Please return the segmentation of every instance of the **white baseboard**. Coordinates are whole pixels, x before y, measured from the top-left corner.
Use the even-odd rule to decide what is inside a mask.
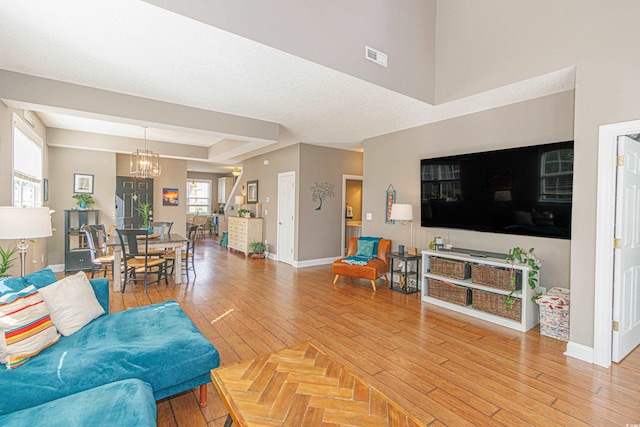
[[[50,265],[45,268],[51,269],[54,272],[58,273],[59,272],[64,272],[64,269],[65,265],[63,264],[58,264],[54,265]]]
[[[310,260],[300,261],[296,261],[294,260],[293,266],[296,268],[301,268],[314,266],[331,264],[336,260],[342,258],[340,257],[329,257],[331,258],[326,258]]]
[[[578,359],[589,363],[593,363],[594,359],[594,351],[593,347],[589,347],[584,345],[569,341],[567,344],[567,348],[564,355]]]

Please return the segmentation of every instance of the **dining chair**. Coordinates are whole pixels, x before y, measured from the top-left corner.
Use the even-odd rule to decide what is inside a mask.
[[[118,234],[121,246],[124,269],[124,281],[122,285],[123,294],[126,286],[130,282],[136,283],[142,281],[144,285],[144,293],[146,293],[147,284],[155,283],[159,283],[164,275],[165,282],[168,286],[168,278],[166,268],[166,259],[155,255],[149,254],[149,237],[147,229],[116,229]],[[156,273],[157,279],[153,281],[148,281],[148,276]],[[143,279],[138,278],[138,273],[143,274]]]
[[[204,234],[205,228],[205,224],[206,226],[208,219],[209,221],[209,216],[205,215],[197,215],[193,218],[192,222],[194,226],[195,225],[199,226],[198,233],[199,234]]]
[[[99,248],[99,244],[96,244],[99,240],[98,230],[96,226],[84,226],[86,227],[80,231],[84,233],[85,239],[90,250],[90,255],[92,267],[91,278],[94,278],[96,272],[104,272],[103,277],[106,277],[110,266],[113,276],[113,271],[114,259],[113,255],[103,255],[101,250]]]
[[[153,233],[156,234],[162,235],[171,234],[171,230],[173,225],[173,222],[163,222],[157,221],[155,222],[151,222],[151,224],[150,224],[153,229]]]
[[[198,227],[197,225],[190,225],[187,231],[187,237],[188,239],[182,254],[181,261],[184,266],[183,271],[185,272],[187,279],[187,283],[189,280],[189,270],[193,271],[194,275],[194,280],[197,276],[194,264],[195,251]],[[166,268],[171,268],[170,274],[172,274],[175,267],[175,252],[168,252],[165,257],[168,263]]]

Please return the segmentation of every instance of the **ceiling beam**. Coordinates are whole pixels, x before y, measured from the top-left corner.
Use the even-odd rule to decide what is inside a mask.
[[[280,125],[277,123],[186,106],[58,81],[0,69],[0,99],[6,99],[25,108],[37,110],[38,106],[47,107],[48,111],[133,124],[148,126],[152,124],[158,127],[180,130],[194,130],[211,133],[213,136],[260,143],[278,142]]]

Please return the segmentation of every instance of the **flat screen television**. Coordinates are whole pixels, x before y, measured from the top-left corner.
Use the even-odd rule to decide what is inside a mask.
[[[571,239],[571,225],[574,146],[573,141],[426,159],[421,160],[421,226],[474,230],[487,232]]]

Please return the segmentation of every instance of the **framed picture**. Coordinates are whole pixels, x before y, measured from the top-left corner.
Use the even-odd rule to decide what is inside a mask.
[[[247,204],[256,204],[258,200],[258,180],[254,180],[252,181],[248,181],[247,184]]]
[[[94,174],[82,174],[74,173],[74,193],[80,193],[93,194],[94,190]]]
[[[391,210],[392,206],[395,202],[396,198],[396,191],[391,184],[386,191],[385,210],[385,224],[395,224],[395,221],[391,219]]]
[[[163,188],[163,206],[178,206],[179,198],[179,192],[178,188]]]

